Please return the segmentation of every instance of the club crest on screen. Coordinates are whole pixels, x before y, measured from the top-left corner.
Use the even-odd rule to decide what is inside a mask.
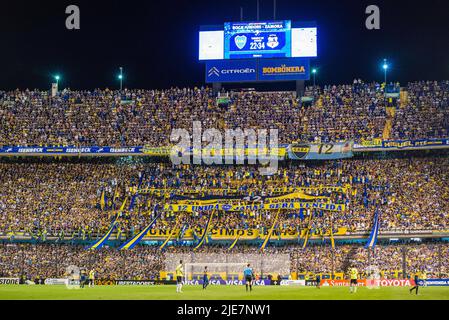
[[[273,49],[277,47],[279,45],[278,38],[276,35],[269,35],[268,37],[267,46]]]
[[[239,35],[241,36],[236,36],[234,40],[236,45],[239,49],[241,49],[245,47],[247,41],[247,37],[244,35]]]

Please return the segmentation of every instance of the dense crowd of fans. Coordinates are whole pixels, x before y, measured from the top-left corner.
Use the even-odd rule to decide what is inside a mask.
[[[24,235],[41,244],[0,244],[0,276],[61,277],[71,264],[96,270],[101,278],[156,279],[162,270],[172,270],[174,262],[181,257],[187,262],[252,262],[257,273],[320,273],[343,272],[353,265],[362,270],[374,264],[391,276],[393,270],[425,270],[431,277],[448,273],[449,248],[445,245],[378,246],[371,252],[359,246],[338,246],[333,250],[319,246],[310,246],[304,250],[297,246],[269,247],[262,256],[256,248],[239,244],[231,253],[223,254],[223,248],[206,246],[196,253],[185,247],[169,247],[165,253],[153,247],[141,246],[131,251],[118,251],[114,247],[92,252],[79,245],[47,244],[45,240],[94,240],[104,235],[115,219],[119,223],[113,237],[125,240],[136,234],[158,216],[153,228],[167,230],[181,225],[197,231],[205,228],[212,212],[206,211],[196,213],[163,211],[164,204],[191,199],[230,198],[257,202],[261,198],[288,194],[289,188],[302,187],[307,195],[325,197],[331,202],[346,205],[343,213],[315,209],[281,210],[274,231],[310,231],[318,237],[330,229],[344,228],[349,232],[367,233],[372,229],[375,212],[379,214],[380,232],[449,231],[449,157],[439,156],[400,158],[360,158],[316,163],[281,163],[278,172],[271,176],[261,176],[257,166],[174,166],[166,162],[154,163],[141,160],[89,161],[0,161],[0,237],[9,242]],[[288,92],[229,92],[230,106],[218,106],[210,88],[112,91],[107,90],[79,91],[64,90],[54,97],[43,91],[26,91],[0,92],[0,145],[153,146],[168,146],[171,130],[181,128],[191,130],[193,121],[201,121],[203,128],[278,128],[280,142],[311,141],[370,140],[383,137],[387,119],[391,125],[389,139],[449,138],[449,81],[409,83],[402,101],[386,99],[381,84],[356,81],[351,85],[327,86],[306,91],[306,95],[315,97],[310,105]],[[275,222],[275,211],[247,209],[240,212],[217,212],[210,226],[216,229],[256,229],[266,232]]]
[[[393,129],[391,138],[408,139],[437,138],[445,138],[449,137],[449,81],[437,82],[426,81],[428,82],[418,82],[409,84],[408,88],[409,102],[402,108],[398,108],[395,113]]]
[[[191,130],[193,121],[201,121],[203,128],[232,129],[239,127],[243,129],[278,128],[280,142],[287,143],[299,140],[304,141],[369,140],[382,137],[387,116],[386,112],[387,100],[382,86],[378,83],[365,83],[359,80],[350,85],[326,86],[305,94],[315,96],[313,104],[302,103],[290,92],[228,92],[231,103],[228,107],[218,107],[210,88],[155,90],[135,90],[113,91],[108,90],[78,91],[64,90],[54,97],[43,91],[24,91],[0,92],[0,145],[22,145],[131,146],[148,145],[158,147],[170,144],[169,138],[173,129],[185,128]],[[449,136],[448,81],[435,82],[415,82],[407,85],[408,100],[401,104],[395,98],[393,105],[396,109],[391,134],[393,138],[440,138]]]
[[[357,159],[305,164],[290,164],[280,167],[277,174],[270,176],[261,176],[256,166],[189,166],[175,167],[167,163],[146,163],[138,161],[127,163],[67,163],[63,162],[41,163],[0,163],[0,233],[13,237],[24,231],[39,240],[49,236],[64,238],[94,239],[105,233],[125,200],[124,210],[120,213],[118,231],[122,237],[126,238],[140,231],[159,214],[153,229],[170,229],[177,225],[186,225],[192,229],[205,227],[212,212],[206,211],[193,213],[163,211],[164,204],[175,203],[180,199],[200,199],[206,196],[223,197],[233,197],[244,203],[243,199],[286,195],[289,187],[303,187],[307,195],[327,197],[316,201],[328,201],[346,206],[344,212],[333,212],[315,209],[282,210],[279,215],[277,230],[301,231],[306,228],[312,229],[316,234],[334,228],[346,228],[348,232],[368,231],[372,228],[374,213],[378,211],[382,231],[429,230],[449,230],[449,179],[447,170],[449,157],[417,157],[406,159]],[[212,228],[243,229],[270,229],[277,213],[273,210],[247,209],[239,212],[217,212],[212,222]],[[105,200],[103,210],[100,205],[103,192]],[[341,190],[325,189],[342,186]],[[150,190],[163,191],[157,194]]]
[[[37,277],[50,278],[68,277],[74,266],[81,269],[95,270],[97,279],[128,279],[139,280],[159,279],[162,271],[172,275],[181,258],[186,264],[195,263],[200,264],[195,268],[187,266],[187,273],[201,273],[204,266],[209,265],[211,273],[227,272],[229,274],[241,273],[243,268],[232,265],[217,267],[214,263],[250,263],[258,277],[276,276],[289,277],[293,272],[300,275],[319,274],[346,274],[349,268],[355,267],[364,275],[369,266],[376,267],[381,277],[388,278],[404,278],[416,272],[425,272],[428,278],[448,277],[449,267],[446,262],[449,255],[449,246],[443,243],[437,244],[380,245],[375,247],[374,251],[367,249],[360,245],[339,245],[333,250],[328,246],[310,246],[304,249],[297,245],[291,245],[279,247],[267,247],[262,254],[258,247],[244,246],[236,246],[231,252],[225,247],[205,246],[194,252],[191,247],[169,247],[162,252],[156,247],[138,246],[128,251],[121,251],[116,248],[105,248],[92,252],[79,245],[68,245],[46,244],[39,245],[27,244],[0,244],[0,277],[16,277],[24,275],[32,279]]]

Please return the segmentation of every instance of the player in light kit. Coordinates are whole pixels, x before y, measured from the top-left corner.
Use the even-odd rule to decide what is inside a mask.
[[[354,267],[350,269],[350,293],[355,293],[357,292],[357,288],[358,270]]]
[[[176,267],[176,279],[177,283],[176,288],[176,292],[181,293],[182,293],[182,287],[183,269],[183,262],[184,261],[180,260],[180,264]]]
[[[252,268],[251,269],[249,262],[243,272],[246,284],[246,291],[248,291],[248,286],[251,292],[252,290],[252,283],[254,278],[254,274]]]
[[[203,290],[206,289],[209,283],[209,281],[207,273],[207,266],[205,266],[203,273]]]

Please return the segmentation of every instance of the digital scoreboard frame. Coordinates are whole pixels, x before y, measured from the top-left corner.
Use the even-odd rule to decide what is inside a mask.
[[[213,26],[201,26],[199,34],[199,61],[216,60],[248,59],[255,58],[296,58],[317,57],[317,30],[316,23],[312,22],[292,22],[289,20],[281,20],[277,21],[235,22],[227,22],[223,25]]]
[[[201,26],[199,34],[199,60],[205,62],[206,66],[205,78],[207,83],[254,82],[271,81],[275,82],[282,81],[298,81],[310,79],[310,57],[317,57],[317,28],[315,22],[304,22],[300,23],[289,20],[271,21],[227,22],[218,26]]]
[[[285,20],[283,21],[245,22],[229,22],[224,24],[224,59],[269,58],[279,57],[280,58],[291,57],[291,21]]]

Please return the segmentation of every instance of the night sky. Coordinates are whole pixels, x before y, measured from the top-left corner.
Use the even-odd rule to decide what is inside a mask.
[[[118,84],[116,77],[119,65],[124,67],[125,87],[150,89],[204,85],[204,64],[198,61],[198,26],[240,20],[240,7],[243,7],[244,20],[256,20],[256,0],[200,1],[152,1],[120,0],[98,1],[64,0],[54,1],[4,0],[0,5],[0,90],[33,88],[48,89],[53,74],[58,73],[62,76],[61,86],[74,89],[117,88]],[[391,65],[389,80],[400,81],[403,85],[408,81],[449,79],[449,0],[405,1],[352,0],[326,1],[277,0],[277,19],[287,19],[297,21],[316,21],[319,29],[318,49],[319,57],[310,63],[320,69],[316,81],[321,84],[335,84],[350,83],[354,78],[381,81],[384,76],[380,66],[384,57],[388,58]],[[66,30],[65,25],[65,7],[71,4],[79,5],[81,13],[81,30]],[[367,30],[365,26],[365,7],[371,4],[379,5],[381,13],[381,30]],[[260,20],[273,20],[273,0],[260,0]]]

